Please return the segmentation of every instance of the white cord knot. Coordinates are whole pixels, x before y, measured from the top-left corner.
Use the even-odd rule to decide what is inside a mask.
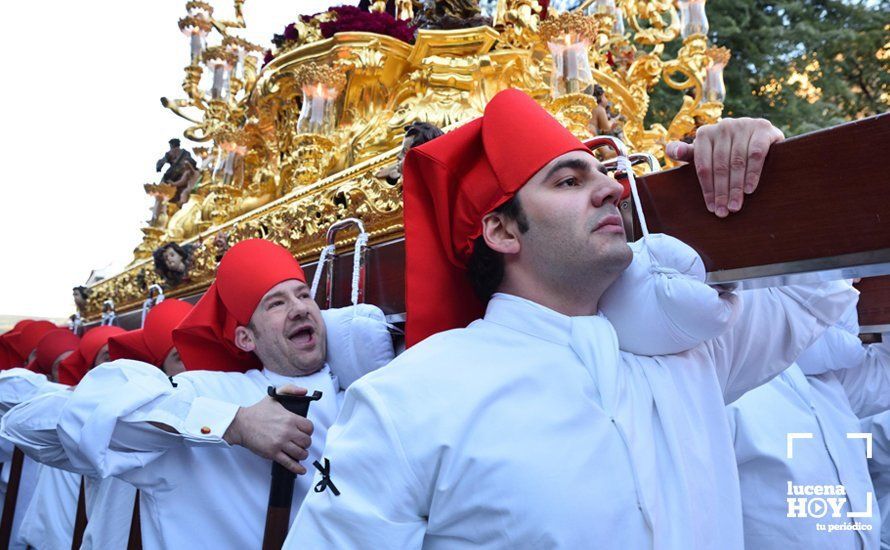
[[[649,232],[639,195],[635,179],[635,175],[630,160],[625,156],[618,156],[616,162],[618,169],[626,173],[631,191],[635,208],[644,238],[649,237]]]

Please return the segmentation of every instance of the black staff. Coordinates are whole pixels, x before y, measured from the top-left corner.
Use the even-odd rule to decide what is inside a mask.
[[[288,532],[293,493],[295,474],[276,462],[273,462],[271,474],[272,476],[262,550],[280,550]],[[306,395],[301,396],[277,393],[275,388],[271,386],[267,389],[269,395],[284,406],[288,411],[303,417],[307,416],[310,403],[319,400],[322,396],[322,392],[316,391],[310,396]]]
[[[24,461],[24,454],[17,446],[13,452],[12,460],[2,516],[2,520],[0,520],[0,548],[5,549],[9,547],[19,489]]]

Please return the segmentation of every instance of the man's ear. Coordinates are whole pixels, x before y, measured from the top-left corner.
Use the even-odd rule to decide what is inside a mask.
[[[502,213],[492,212],[485,215],[482,220],[482,235],[487,246],[494,251],[503,254],[517,254],[520,250],[520,243],[518,239],[519,230],[517,224],[514,220],[507,219]]]
[[[239,326],[235,328],[234,341],[235,345],[241,350],[247,352],[253,352],[256,348],[253,332],[248,328],[244,326]]]

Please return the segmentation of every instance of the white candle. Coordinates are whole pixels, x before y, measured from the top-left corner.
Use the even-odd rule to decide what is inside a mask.
[[[244,71],[245,55],[246,53],[244,49],[239,47],[237,51],[237,60],[235,68],[235,73],[236,77],[243,80],[244,75]]]
[[[211,90],[211,96],[213,99],[217,99],[221,98],[225,79],[225,67],[221,64],[215,64],[213,71],[213,80]]]
[[[190,40],[190,44],[191,62],[195,63],[199,61],[203,50],[203,37],[199,32],[195,32],[191,34]]]
[[[319,83],[312,98],[310,117],[310,128],[316,133],[320,133],[324,120],[324,113],[326,100],[324,94],[321,84]]]
[[[579,61],[578,57],[579,53],[578,48],[578,44],[574,44],[566,47],[566,77],[570,80],[577,80],[579,77]]]

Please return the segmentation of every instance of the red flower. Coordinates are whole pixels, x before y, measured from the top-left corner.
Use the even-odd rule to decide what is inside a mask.
[[[291,23],[285,27],[283,35],[285,40],[292,41],[297,41],[299,38],[299,34],[295,26],[295,23]]]
[[[404,21],[398,20],[388,13],[368,12],[354,6],[337,6],[328,11],[336,13],[336,20],[320,23],[319,27],[323,38],[329,38],[339,32],[366,32],[390,36],[407,43],[414,43],[415,28]],[[303,16],[304,21],[311,20],[313,16]]]

